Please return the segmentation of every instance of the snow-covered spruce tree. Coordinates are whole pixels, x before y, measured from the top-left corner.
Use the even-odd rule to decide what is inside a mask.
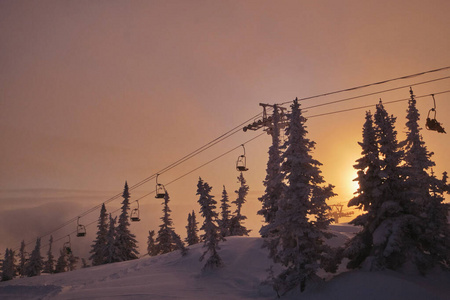
[[[185,241],[189,246],[192,245],[196,244],[200,242],[200,239],[198,235],[198,223],[196,220],[196,216],[194,211],[193,209],[192,214],[190,212],[188,215],[188,225],[186,226],[187,232],[187,236],[185,240]]]
[[[129,202],[130,194],[129,194],[127,182],[126,182],[122,196],[124,200],[123,200],[121,209],[121,213],[119,217],[118,224],[116,230],[116,242],[118,254],[120,261],[126,261],[138,258],[137,241],[135,235],[130,232],[129,227],[130,225],[128,212],[130,208]]]
[[[100,265],[105,263],[105,259],[107,255],[106,248],[107,244],[108,226],[108,216],[106,210],[104,202],[101,207],[100,214],[98,224],[98,229],[96,238],[91,246],[91,250],[90,251],[91,255],[89,258],[92,262],[92,266]]]
[[[356,217],[356,218],[349,223],[357,226],[361,226],[362,230],[359,232],[348,242],[344,251],[344,256],[349,258],[348,268],[354,268],[359,267],[368,256],[372,250],[373,242],[372,234],[376,227],[374,222],[376,218],[375,212],[382,202],[380,190],[381,182],[381,162],[379,157],[378,144],[372,116],[370,112],[366,112],[365,122],[363,126],[363,141],[358,143],[362,149],[362,157],[358,159],[353,167],[357,170],[357,178],[355,179],[359,184],[356,194],[349,202],[348,206],[355,206],[366,213]]]
[[[64,249],[60,249],[60,254],[57,260],[54,273],[59,273],[66,272],[67,270],[67,261],[66,257],[67,253],[66,249],[62,248]]]
[[[67,257],[67,267],[68,271],[72,271],[75,270],[79,259],[79,257],[75,256],[72,251]]]
[[[422,251],[418,242],[421,235],[418,214],[417,203],[410,199],[406,181],[407,168],[403,163],[404,154],[396,138],[397,133],[394,128],[395,117],[389,116],[381,102],[376,107],[376,112],[374,116],[375,131],[378,147],[378,166],[374,167],[375,171],[369,176],[366,172],[366,177],[360,175],[360,189],[359,194],[365,194],[369,202],[361,202],[363,207],[368,206],[366,214],[355,219],[352,223],[363,226],[362,231],[349,243],[350,247],[346,251],[347,256],[351,259],[349,267],[357,267],[363,265],[369,270],[392,269],[397,269],[406,264],[416,261]],[[372,185],[367,189],[367,181]],[[358,201],[352,201],[358,206]]]
[[[237,199],[231,203],[236,204],[236,209],[234,214],[231,218],[230,223],[230,236],[248,236],[248,233],[252,230],[248,230],[242,223],[248,218],[241,213],[243,204],[246,202],[246,197],[248,193],[249,188],[243,175],[243,172],[241,172],[239,177],[237,178],[240,185],[239,189],[235,192],[237,195]]]
[[[232,218],[230,209],[228,193],[223,185],[223,189],[221,201],[221,211],[220,215],[221,217],[218,221],[219,226],[221,233],[223,237],[226,237],[231,235],[231,218]]]
[[[158,253],[158,249],[156,244],[155,243],[154,234],[155,236],[155,232],[154,230],[150,230],[149,233],[147,243],[147,252],[149,256],[156,256]]]
[[[41,239],[37,238],[35,247],[30,256],[30,258],[26,267],[26,275],[29,277],[36,276],[40,275],[43,267],[43,257],[41,257],[40,251],[41,243]]]
[[[414,258],[415,263],[419,269],[423,272],[439,263],[443,263],[449,265],[450,247],[449,243],[450,233],[447,221],[448,205],[442,202],[445,200],[443,196],[446,177],[441,180],[437,179],[430,170],[435,164],[431,159],[433,153],[428,151],[420,133],[420,128],[418,123],[420,116],[416,106],[416,101],[412,89],[410,89],[410,97],[407,113],[407,135],[406,140],[401,143],[405,152],[404,160],[405,166],[407,197],[414,203],[417,210],[414,214],[419,216],[417,226],[421,228],[420,236],[417,240],[420,244]]]
[[[171,211],[168,204],[170,200],[169,194],[166,192],[164,196],[163,209],[163,216],[161,217],[162,223],[159,227],[160,227],[156,241],[158,252],[158,254],[163,254],[171,252],[180,249],[174,240],[172,232],[174,232],[173,226],[173,222],[170,216]]]
[[[53,257],[52,250],[53,238],[54,237],[50,236],[49,243],[49,248],[47,252],[47,259],[44,263],[43,271],[44,273],[48,273],[50,274],[54,272],[54,268],[55,262],[54,255]]]
[[[119,254],[119,250],[116,243],[116,230],[115,226],[116,220],[117,217],[113,218],[111,214],[109,214],[109,225],[107,237],[106,252],[105,264],[106,263],[111,263],[123,261]]]
[[[275,105],[272,119],[273,121],[273,127],[271,132],[272,140],[272,144],[270,147],[268,152],[269,156],[266,171],[266,177],[263,183],[265,187],[265,194],[258,199],[262,202],[262,208],[258,212],[258,214],[263,216],[265,223],[269,224],[273,222],[278,208],[278,200],[281,196],[284,188],[283,180],[283,176],[280,171],[281,165],[280,137],[279,120],[280,118],[277,106]],[[264,238],[263,231],[264,233],[264,225],[260,231],[261,234]]]
[[[14,251],[11,249],[6,248],[4,258],[2,262],[1,271],[1,281],[6,281],[11,280],[15,277],[16,273],[15,258]]]
[[[318,185],[324,184],[324,180],[319,169],[320,163],[312,158],[311,153],[314,147],[315,143],[306,138],[307,131],[304,125],[306,120],[302,115],[297,98],[291,107],[290,123],[286,131],[288,138],[285,145],[286,149],[283,155],[282,171],[285,176],[287,184],[281,198],[278,199],[278,207],[273,222],[266,225],[263,235],[266,236],[264,245],[269,248],[269,254],[275,263],[280,263],[284,268],[282,272],[272,279],[272,284],[277,293],[284,294],[298,286],[302,292],[308,283],[319,279],[316,273],[320,267],[333,272],[336,268],[330,261],[330,254],[331,250],[324,241],[332,236],[325,231],[332,220],[326,216],[326,212],[329,208],[324,201],[335,195],[332,190],[332,184],[324,187]]]
[[[209,251],[210,255],[203,268],[203,270],[214,269],[224,266],[222,260],[217,252],[220,248],[218,244],[226,239],[221,236],[220,229],[217,224],[218,214],[215,210],[217,202],[214,200],[214,196],[210,194],[212,188],[200,178],[197,185],[197,194],[199,197],[198,203],[200,204],[200,210],[201,214],[204,218],[204,222],[201,228],[205,233],[200,237],[204,242],[203,248],[207,248],[200,258],[201,262]]]
[[[25,276],[26,276],[26,269],[27,259],[25,249],[25,243],[23,239],[19,250],[19,261],[17,269],[18,273],[18,275],[22,277]]]
[[[381,201],[376,204],[373,208],[375,213],[374,220],[370,226],[373,230],[373,245],[368,262],[370,269],[397,269],[406,263],[412,261],[420,251],[417,247],[417,239],[420,235],[420,229],[417,225],[419,221],[415,213],[417,211],[415,203],[409,199],[407,188],[405,181],[406,168],[402,165],[403,161],[404,153],[399,144],[396,137],[397,133],[394,127],[396,118],[388,115],[381,102],[376,106],[376,112],[374,116],[374,120],[376,127],[376,132],[379,148],[381,171],[379,174],[382,182],[378,189]]]

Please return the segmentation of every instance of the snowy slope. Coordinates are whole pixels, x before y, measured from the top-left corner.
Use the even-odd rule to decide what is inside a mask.
[[[262,239],[252,237],[232,237],[223,243],[219,253],[226,265],[223,269],[202,273],[201,269],[204,263],[198,261],[203,251],[201,244],[192,246],[187,256],[181,257],[179,251],[155,257],[147,257],[137,260],[94,267],[65,273],[18,279],[6,282],[0,282],[0,299],[275,299],[276,295],[271,288],[260,284],[267,277],[266,270],[272,264],[267,258],[267,252],[261,248]],[[297,291],[282,298],[287,299],[385,299],[406,299],[410,300],[421,299],[450,299],[450,274],[436,272],[426,278],[418,275],[407,275],[394,272],[370,272],[354,271],[343,273],[301,294]],[[342,244],[355,228],[347,226],[332,226],[337,233],[331,244]]]

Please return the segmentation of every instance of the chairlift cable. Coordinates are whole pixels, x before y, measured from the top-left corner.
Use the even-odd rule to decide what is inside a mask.
[[[427,71],[422,72],[404,76],[373,83],[363,85],[331,92],[321,94],[298,99],[300,101],[308,100],[321,97],[327,96],[344,92],[356,90],[372,86],[384,84],[390,82],[411,78],[427,74],[441,71],[450,69],[450,66],[446,66],[448,67],[444,67]],[[293,101],[289,101],[278,104],[276,105],[283,105],[291,103]]]

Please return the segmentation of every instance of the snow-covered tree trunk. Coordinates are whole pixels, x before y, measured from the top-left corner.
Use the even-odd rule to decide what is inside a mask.
[[[220,230],[217,224],[218,214],[215,210],[217,202],[214,200],[214,196],[210,195],[211,190],[212,188],[200,178],[199,179],[197,187],[197,194],[199,197],[198,203],[200,204],[200,212],[204,218],[204,222],[201,228],[205,233],[201,237],[204,242],[205,251],[200,258],[202,262],[208,252],[210,255],[203,268],[203,270],[218,268],[223,266],[222,260],[218,254],[219,246],[219,242],[225,240],[221,235]]]
[[[97,236],[92,245],[90,251],[91,255],[89,259],[92,261],[92,266],[100,265],[106,263],[107,252],[106,248],[107,246],[108,224],[108,216],[106,210],[104,202],[101,208],[98,224]]]
[[[135,235],[130,232],[129,227],[130,225],[128,212],[130,208],[129,204],[129,200],[130,196],[127,183],[125,185],[122,197],[124,199],[122,203],[121,213],[119,217],[118,224],[116,230],[116,242],[118,254],[120,261],[125,261],[139,258],[138,257],[137,242]]]

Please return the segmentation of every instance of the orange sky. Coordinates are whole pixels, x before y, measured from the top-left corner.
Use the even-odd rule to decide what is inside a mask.
[[[259,102],[278,103],[434,69],[450,65],[450,34],[450,1],[377,1],[26,1],[0,1],[0,8],[0,167],[0,235],[7,241],[0,245],[0,251],[23,238],[29,240],[121,192],[125,179],[132,185],[163,168],[261,111]],[[314,157],[323,163],[322,171],[327,182],[335,185],[338,195],[332,203],[348,201],[352,194],[353,163],[358,156],[365,109],[323,117],[310,118],[307,123],[310,138],[317,143]],[[198,175],[210,184],[218,201],[224,184],[233,200],[237,187],[235,160],[242,153],[240,149],[168,186],[176,229],[183,237],[188,210],[198,210],[195,193]],[[249,202],[244,210],[249,219],[247,224],[256,236],[261,221],[255,214],[260,204],[256,199],[263,191],[269,136],[263,136],[246,145],[249,171],[245,174],[250,187]],[[255,136],[260,132],[241,132],[187,163],[160,176],[160,183],[168,182]],[[449,70],[392,83],[302,102],[303,107],[400,86],[413,84],[450,75]],[[308,110],[306,116],[364,105],[375,105],[380,97],[385,101],[409,98],[408,88],[396,91]],[[435,171],[439,174],[450,169],[448,160],[449,136],[423,130],[423,137],[437,164]],[[141,200],[143,222],[134,226],[143,250],[147,231],[157,228],[161,214],[159,201],[150,196]],[[407,101],[385,106],[388,112],[396,116],[399,139],[403,139]],[[438,118],[450,132],[450,93],[437,96]],[[415,87],[415,94],[419,96],[449,90],[449,79]],[[431,97],[419,99],[418,106],[423,122],[432,103]],[[136,197],[154,189],[152,182],[130,193]],[[87,223],[99,217],[96,212],[82,220]],[[87,237],[87,245],[92,241],[95,226],[91,226],[92,235]],[[113,202],[109,210],[117,209],[118,203]]]

